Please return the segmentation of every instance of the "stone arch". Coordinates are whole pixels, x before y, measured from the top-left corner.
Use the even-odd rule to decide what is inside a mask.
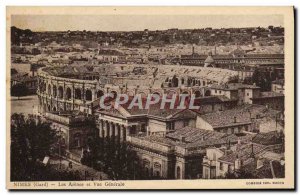
[[[66,97],[69,101],[71,99],[72,95],[71,89],[68,87],[67,86],[66,93]]]
[[[143,159],[142,162],[145,172],[145,173],[148,177],[150,174],[150,170],[151,164],[149,160],[147,159]]]
[[[53,111],[57,111],[56,107],[54,105],[53,110]]]
[[[145,158],[146,159],[143,159],[142,163],[143,161],[143,166],[146,167],[146,166],[150,167],[150,161],[149,160]]]
[[[179,80],[176,76],[175,74],[172,79],[172,87],[178,87],[179,81]]]
[[[180,94],[191,94],[187,91],[184,91]]]
[[[112,91],[109,93],[112,93],[113,97],[114,100],[117,96],[118,94],[116,91]]]
[[[192,81],[191,78],[188,78],[187,81],[187,86],[190,86]]]
[[[105,93],[101,90],[98,90],[97,93],[97,98],[99,98],[103,96],[104,94]]]
[[[52,93],[53,97],[56,97],[57,95],[57,89],[56,85],[53,85],[53,92]]]
[[[160,163],[156,162],[153,164],[153,172],[155,177],[161,177],[161,167],[162,167]]]
[[[183,78],[181,78],[181,84],[184,84],[185,83],[185,79]]]
[[[198,80],[198,85],[201,86],[201,80]]]
[[[197,98],[201,97],[201,92],[198,90],[194,92],[196,98]]]
[[[88,101],[92,101],[92,91],[89,89],[87,89],[85,93],[85,100]]]
[[[177,92],[173,90],[169,90],[167,93],[167,98],[172,98],[172,97],[174,94],[177,95]]]
[[[58,88],[58,98],[62,99],[63,97],[63,88],[64,87],[60,86]]]
[[[211,91],[210,90],[206,90],[205,93],[204,97],[205,96],[211,96]]]
[[[138,94],[140,94],[142,99],[147,97],[147,93],[146,93],[142,91],[138,92]]]
[[[49,104],[47,107],[48,111],[51,111],[51,106]]]
[[[133,97],[134,96],[134,92],[132,91],[128,91],[127,94],[129,97]]]
[[[46,93],[47,85],[44,81],[43,86],[43,92]]]
[[[195,86],[196,84],[196,80],[194,78],[192,81],[192,85]]]
[[[80,88],[76,88],[75,91],[75,99],[77,99],[81,100],[82,99],[81,95],[82,95],[81,89]]]
[[[206,65],[205,66],[205,67],[212,68],[214,68],[214,65],[212,64],[208,64]]]
[[[161,93],[157,91],[156,91],[151,94],[153,94],[161,96]]]

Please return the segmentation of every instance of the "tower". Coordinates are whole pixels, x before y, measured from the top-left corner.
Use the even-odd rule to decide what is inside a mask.
[[[214,67],[215,63],[213,57],[212,58],[212,54],[211,50],[208,54],[208,56],[204,62],[204,67]]]

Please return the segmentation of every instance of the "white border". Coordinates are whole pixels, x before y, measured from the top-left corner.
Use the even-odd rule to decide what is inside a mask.
[[[297,8],[299,8],[299,0],[253,0],[249,1],[231,0],[223,1],[225,0],[212,0],[199,2],[194,0],[187,1],[177,0],[167,0],[163,1],[159,0],[143,0],[145,1],[131,0],[124,1],[120,0],[110,0],[105,2],[101,1],[97,2],[94,0],[72,0],[68,1],[62,0],[44,0],[40,1],[34,0],[21,1],[15,0],[2,0],[0,3],[1,7],[0,11],[2,16],[0,21],[1,37],[0,57],[1,61],[0,72],[0,78],[2,78],[0,85],[1,92],[0,101],[2,107],[0,110],[0,116],[1,132],[0,136],[2,139],[0,146],[1,149],[0,152],[2,154],[1,158],[0,173],[2,173],[0,179],[0,184],[1,194],[8,194],[8,192],[5,188],[6,179],[5,172],[5,167],[6,161],[5,156],[5,152],[6,123],[5,125],[6,117],[6,105],[5,107],[6,99],[6,87],[5,83],[6,79],[6,38],[5,34],[6,24],[5,17],[6,19],[6,6],[10,5],[20,5],[18,6],[27,5],[35,6],[40,5],[59,5],[63,6],[70,5],[76,5],[80,6],[91,5],[121,5],[145,5],[143,6],[152,5],[186,5],[190,6],[197,5],[210,5],[214,6],[217,5],[222,6],[226,5],[227,6],[231,5],[233,6],[238,5],[245,6],[250,5],[254,6],[261,5],[261,6],[266,5],[278,6],[283,5],[293,5]],[[297,19],[296,22],[297,23],[296,27],[299,26],[299,19]],[[297,83],[297,91],[299,91],[299,83]],[[59,194],[62,192],[51,192],[50,194],[54,193]],[[297,121],[300,121],[299,114],[297,117]],[[295,55],[299,56],[299,49]],[[296,47],[298,47],[299,40],[298,42],[297,40]],[[296,75],[299,75],[299,67]],[[299,36],[299,32],[294,36]],[[299,139],[299,131],[298,134],[298,141]],[[299,156],[299,149],[298,152],[297,156]],[[160,191],[155,193],[161,193]],[[106,192],[100,192],[103,193],[108,193]]]

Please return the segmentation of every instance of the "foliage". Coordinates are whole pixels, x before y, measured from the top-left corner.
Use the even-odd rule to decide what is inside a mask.
[[[107,173],[110,178],[114,180],[140,179],[152,179],[148,176],[146,176],[145,172],[140,162],[136,152],[132,148],[128,143],[124,142],[119,143],[115,140],[108,138],[103,139],[101,138],[96,138],[88,143],[89,150],[84,152],[84,156],[81,163],[90,166],[97,170]]]
[[[16,181],[25,180],[34,180],[38,165],[38,160],[42,160],[46,155],[50,155],[52,149],[58,138],[57,139],[56,131],[51,128],[49,123],[44,122],[41,118],[36,116],[30,115],[26,117],[22,114],[13,114],[11,117],[11,179]]]
[[[252,83],[254,83],[261,88],[262,91],[270,91],[271,89],[272,80],[273,82],[275,79],[275,74],[274,72],[264,71],[257,69],[255,69],[252,76]]]
[[[18,83],[14,85],[11,88],[11,96],[13,96],[18,97],[19,100],[19,97],[24,96],[28,95],[29,90],[24,83]]]
[[[238,172],[234,172],[230,171],[225,174],[225,179],[247,179],[256,178],[255,175],[252,174],[243,169],[239,170]]]

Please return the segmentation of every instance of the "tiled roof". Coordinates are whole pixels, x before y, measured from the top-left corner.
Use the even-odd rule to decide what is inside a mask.
[[[230,99],[227,97],[223,95],[219,96],[208,96],[197,98],[195,100],[195,105],[202,105],[215,103],[230,102],[235,101],[237,100]]]
[[[259,97],[253,98],[251,99],[256,99],[269,98],[280,97],[284,97],[284,94],[270,91],[266,92],[261,92],[261,96]]]
[[[168,138],[169,138],[180,141],[183,138],[181,137],[185,137],[185,141],[188,143],[191,143],[199,141],[199,140],[203,142],[203,141],[213,137],[214,138],[220,138],[224,136],[225,134],[212,131],[195,128],[187,126],[181,129],[176,130],[175,132],[169,133],[165,136]]]
[[[142,136],[144,137],[139,137],[139,139],[148,141],[161,144],[169,146],[185,146],[185,143],[176,142],[176,141],[170,139],[164,138],[166,137],[156,136]]]
[[[281,165],[279,161],[271,161],[267,159],[262,159],[263,163],[261,167],[257,169],[257,165],[256,161],[252,161],[252,162],[248,164],[243,167],[246,172],[248,172],[255,176],[257,178],[284,178],[285,175],[284,166]],[[272,172],[273,169],[273,174]]]
[[[279,112],[271,109],[266,108],[265,106],[251,104],[253,105],[245,105],[228,110],[215,112],[202,115],[201,117],[215,128],[220,127],[243,124],[247,123],[251,123],[251,119],[252,118],[257,118],[270,117],[275,118],[276,116]],[[234,117],[236,117],[236,122],[234,122]]]
[[[276,131],[273,131],[265,133],[260,133],[258,134],[254,137],[253,138],[252,142],[255,143],[263,145],[269,145],[282,144],[282,138],[278,132]]]
[[[253,154],[256,155],[266,149],[266,146],[259,145],[253,144],[247,144],[245,145],[241,145],[240,149],[229,154],[223,156],[218,159],[220,161],[231,163],[233,164],[235,161],[235,160],[239,158],[240,160],[245,161],[251,158],[252,152],[253,150]]]
[[[98,53],[98,55],[112,55],[110,56],[115,55],[113,56],[121,55],[125,55],[123,53],[116,50],[99,50]]]
[[[271,83],[276,84],[284,85],[284,79],[279,79],[277,80],[276,80]]]
[[[225,134],[212,131],[195,128],[189,127],[183,127],[185,128],[177,129],[175,132],[169,133],[165,136],[167,137],[155,136],[149,136],[139,137],[139,139],[141,139],[153,142],[159,143],[170,146],[179,146],[193,150],[197,149],[197,147],[206,147],[213,146],[220,143],[219,142],[218,140],[224,137],[228,136]],[[184,136],[184,142],[182,139]]]
[[[252,137],[251,135],[239,136],[239,137],[233,134],[223,134],[221,137],[221,134],[217,134],[208,138],[209,139],[202,141],[203,140],[199,140],[193,143],[188,144],[188,147],[191,148],[203,147],[206,146],[206,147],[211,146],[215,146],[226,145],[230,143],[233,144],[235,144],[240,140],[246,143],[250,141]]]

